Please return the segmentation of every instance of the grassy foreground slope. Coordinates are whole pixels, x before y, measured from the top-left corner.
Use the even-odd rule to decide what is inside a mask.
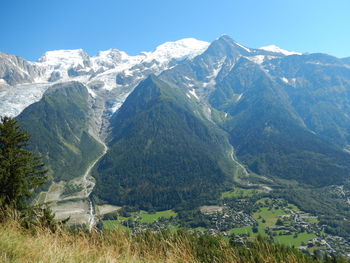
[[[90,234],[81,232],[71,233],[63,230],[52,233],[45,229],[27,230],[22,229],[15,221],[10,221],[0,224],[0,261],[4,263],[13,262],[48,262],[53,263],[58,262],[62,263],[67,262],[190,262],[242,262],[246,263],[253,262],[329,262],[304,255],[295,249],[261,240],[251,244],[247,247],[230,245],[220,237],[213,236],[192,234],[186,231],[155,233],[148,232],[132,235],[128,232],[120,231],[94,232]],[[332,262],[347,262],[345,261],[333,260]]]

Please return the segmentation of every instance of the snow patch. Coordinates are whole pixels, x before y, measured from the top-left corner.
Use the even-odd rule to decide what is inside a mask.
[[[195,89],[193,89],[189,91],[189,94],[196,98],[198,101],[199,99],[199,98],[195,91]]]
[[[99,68],[105,69],[112,68],[116,67],[121,64],[126,63],[130,63],[130,56],[128,56],[125,52],[112,48],[112,49],[101,51],[96,55],[98,56],[91,57],[92,67],[96,72]]]
[[[157,47],[154,51],[150,52],[142,52],[146,57],[142,62],[150,62],[155,60],[162,64],[170,62],[171,59],[181,60],[187,58],[192,58],[204,52],[208,47],[210,43],[208,42],[202,41],[192,38],[187,38],[172,42],[167,42]]]
[[[279,53],[287,56],[292,55],[302,55],[302,53],[291,51],[289,51],[282,49],[279,47],[275,45],[267,45],[269,46],[260,47],[259,49],[272,52],[277,53]]]
[[[226,59],[226,56],[216,63],[216,64],[212,70],[211,74],[205,77],[209,80],[207,82],[203,82],[202,81],[201,86],[205,88],[209,87],[213,87],[216,83],[215,79],[221,70]]]
[[[8,85],[7,81],[1,78],[0,79],[0,85]]]
[[[251,52],[251,50],[244,46],[236,42],[234,43],[243,49],[248,52]]]
[[[89,70],[87,69],[90,65],[90,59],[88,55],[84,50],[80,49],[74,50],[59,50],[49,51],[44,54],[35,64],[45,70],[45,75],[42,80],[47,81],[50,77],[53,72],[60,72],[60,80],[66,80],[72,79],[68,74],[68,69],[75,69],[83,71],[88,74]]]
[[[116,112],[122,105],[122,104],[123,103],[119,102],[117,103],[113,106],[113,107],[109,109],[112,113]]]
[[[287,78],[283,77],[280,79],[287,84],[289,84],[289,80]]]
[[[42,65],[55,67],[66,66],[79,66],[85,67],[84,61],[85,61],[90,58],[89,57],[82,49],[78,49],[74,50],[59,50],[49,51],[44,54],[41,58],[39,58],[38,62],[42,64]]]
[[[86,87],[87,89],[89,94],[94,98],[96,98],[97,95],[96,94],[92,89],[87,86]]]
[[[257,64],[262,64],[264,61],[266,56],[262,55],[256,55],[258,56],[245,57],[248,59],[253,62]]]
[[[289,79],[285,77],[281,77],[280,79],[285,83],[292,86],[296,84],[297,79],[295,78],[291,78]]]

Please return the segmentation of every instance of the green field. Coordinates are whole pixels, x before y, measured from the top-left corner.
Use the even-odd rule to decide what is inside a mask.
[[[287,207],[288,208],[295,211],[299,211],[300,210],[296,205],[292,204],[289,203]]]
[[[144,211],[141,211],[140,214],[140,222],[145,223],[152,223],[156,221],[160,218],[169,218],[176,215],[176,214],[174,211],[170,210],[163,210],[165,211],[160,211],[153,213],[148,213]]]
[[[259,226],[262,225],[265,227],[274,226],[279,216],[281,216],[287,214],[281,209],[275,209],[273,208],[271,209],[267,207],[264,207],[260,209],[255,213],[253,214],[253,218],[257,221],[259,222]],[[262,221],[265,220],[265,222]]]
[[[303,219],[307,222],[312,224],[316,224],[320,222],[319,221],[317,217],[304,217]],[[310,216],[310,214],[305,213],[304,215],[306,216]]]
[[[224,192],[221,195],[221,199],[237,197],[251,197],[259,193],[260,192],[256,189],[250,189],[238,188],[234,188],[234,189],[230,191]]]
[[[273,201],[269,198],[263,198],[259,199],[256,203],[257,204],[261,204],[264,205],[269,204]]]
[[[229,234],[234,234],[238,235],[245,234],[251,235],[253,233],[252,230],[252,226],[243,226],[245,227],[235,228],[231,229],[229,232]]]
[[[102,221],[103,223],[103,229],[108,230],[122,229],[125,230],[129,228],[123,225],[117,220],[104,220]]]
[[[303,233],[298,233],[297,237],[294,237],[294,235],[287,235],[275,236],[274,239],[276,242],[290,246],[294,246],[297,247],[301,246],[301,244],[302,242],[306,243],[311,239],[316,237],[316,235],[314,234],[310,234],[305,232]]]
[[[130,217],[125,217],[119,216],[117,220],[103,220],[103,228],[106,229],[111,230],[119,228],[125,229],[129,229],[121,223],[124,221],[130,220],[129,219],[138,221],[142,223],[152,223],[157,221],[158,219],[163,218],[169,218],[176,215],[175,211],[169,210],[163,210],[165,211],[160,211],[153,213],[149,213],[145,211],[136,212],[132,213]],[[169,227],[170,230],[176,229],[179,227],[173,226]]]
[[[194,230],[201,231],[202,232],[206,230],[206,228],[202,227],[198,227],[194,228]]]

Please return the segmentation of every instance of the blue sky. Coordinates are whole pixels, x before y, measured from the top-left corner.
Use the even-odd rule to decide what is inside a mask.
[[[192,37],[203,40],[211,41],[223,34],[228,34],[239,43],[254,48],[271,44],[275,44],[285,49],[303,52],[324,52],[340,57],[350,56],[350,0],[215,0],[106,0],[0,0],[0,51],[18,55],[30,60],[37,60],[46,50],[83,48],[91,55],[95,55],[98,51],[114,47],[133,55],[143,51],[150,51],[163,42],[176,40],[187,37]]]

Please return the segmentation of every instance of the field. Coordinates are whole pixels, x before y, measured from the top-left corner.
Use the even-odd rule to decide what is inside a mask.
[[[115,230],[120,229],[126,230],[129,228],[121,224],[121,222],[117,220],[103,220],[103,229],[108,230]]]
[[[287,214],[281,209],[276,209],[272,208],[264,207],[257,212],[253,214],[253,218],[258,222],[259,222],[259,228],[258,226],[259,232],[260,234],[264,234],[264,230],[266,227],[270,227],[275,226],[276,222],[278,219],[278,217]]]
[[[119,216],[117,220],[103,220],[103,225],[104,229],[112,230],[115,229],[127,229],[127,227],[122,224],[124,220],[125,221],[131,220],[136,221],[142,223],[151,223],[155,222],[161,218],[169,218],[176,215],[175,211],[169,210],[163,210],[165,211],[160,211],[153,213],[149,213],[145,211],[135,212],[134,212],[129,216],[131,217],[125,217]],[[168,229],[172,230],[170,229],[174,228],[172,229],[178,229],[174,226]]]
[[[317,236],[314,234],[310,234],[305,232],[303,233],[298,233],[298,235],[297,236],[291,235],[283,235],[274,237],[274,239],[277,243],[284,244],[289,246],[293,246],[298,247],[302,245],[302,243],[306,243],[311,239],[315,238]]]
[[[221,199],[237,197],[252,197],[262,191],[260,191],[256,189],[250,189],[238,188],[234,188],[234,189],[230,191],[224,192],[221,195]]]
[[[169,218],[176,215],[176,214],[174,211],[170,210],[166,210],[164,211],[160,211],[153,213],[148,213],[144,211],[141,211],[140,214],[140,222],[145,223],[151,223],[156,221],[160,218]]]
[[[243,226],[245,227],[235,228],[230,230],[229,233],[230,234],[234,234],[239,235],[246,234],[250,236],[253,232],[252,231],[252,226]]]

